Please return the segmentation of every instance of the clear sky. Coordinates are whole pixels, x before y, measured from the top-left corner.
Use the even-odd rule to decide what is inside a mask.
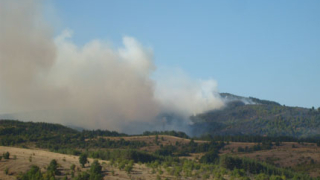
[[[79,0],[75,1],[65,0],[52,0],[47,2],[46,14],[55,24],[55,33],[59,34],[62,30],[68,28],[74,31],[73,41],[80,46],[93,39],[101,39],[112,42],[116,46],[121,45],[122,37],[126,35],[134,37],[145,46],[153,48],[156,67],[168,67],[181,68],[192,77],[202,79],[212,78],[217,81],[220,92],[227,92],[244,96],[251,96],[263,99],[273,100],[285,105],[309,107],[320,107],[320,0],[308,0],[304,1],[298,0],[249,1],[243,0],[217,1],[165,0],[161,1],[145,0],[128,1],[120,0]],[[52,12],[56,16],[51,16]]]

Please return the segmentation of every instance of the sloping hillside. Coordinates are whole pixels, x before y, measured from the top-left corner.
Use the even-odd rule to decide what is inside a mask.
[[[222,109],[208,112],[192,117],[192,121],[196,123],[192,126],[194,134],[199,136],[203,134],[220,135],[250,135],[273,136],[283,136],[304,137],[308,137],[318,135],[320,132],[320,111],[315,109],[311,109],[296,107],[292,107],[282,106],[278,103],[270,101],[260,100],[252,97],[248,98],[223,93],[221,96],[227,100],[227,106]]]

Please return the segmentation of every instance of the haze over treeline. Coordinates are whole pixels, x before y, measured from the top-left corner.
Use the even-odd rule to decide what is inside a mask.
[[[153,61],[153,49],[142,45],[134,37],[123,36],[123,45],[119,47],[113,47],[110,42],[95,39],[83,45],[79,46],[72,42],[73,31],[69,29],[62,32],[54,38],[54,27],[43,17],[43,1],[37,0],[5,0],[0,2],[0,114],[12,114],[13,118],[24,120],[55,122],[88,128],[96,128],[116,130],[121,130],[127,125],[133,122],[151,123],[160,113],[174,113],[185,119],[188,124],[188,116],[209,110],[224,107],[223,101],[219,96],[216,81],[212,79],[204,80],[190,78],[181,70],[162,71],[156,79],[151,77],[156,68]],[[139,132],[146,129],[138,129]]]

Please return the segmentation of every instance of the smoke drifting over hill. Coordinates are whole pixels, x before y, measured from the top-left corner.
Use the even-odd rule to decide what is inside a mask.
[[[224,104],[218,94],[216,81],[212,80],[196,80],[189,77],[180,72],[159,72],[160,76],[154,79],[150,78],[155,69],[152,49],[144,47],[132,37],[123,37],[123,47],[113,48],[106,42],[98,40],[93,40],[80,47],[72,42],[72,30],[66,30],[57,37],[53,37],[53,28],[46,22],[41,13],[41,1],[28,0],[24,1],[12,0],[0,1],[0,113],[15,113],[14,117],[23,120],[48,121],[90,128],[96,128],[116,130],[121,130],[128,124],[134,122],[151,123],[160,113],[169,112],[175,113],[186,118],[191,115],[216,108],[221,108]]]

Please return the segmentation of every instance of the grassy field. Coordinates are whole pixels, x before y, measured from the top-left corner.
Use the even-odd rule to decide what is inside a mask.
[[[265,150],[250,152],[236,152],[239,147],[245,148],[246,147],[252,147],[258,143],[251,143],[233,142],[227,145],[221,150],[221,154],[231,154],[236,155],[242,157],[246,157],[258,160],[265,161],[271,164],[273,164],[279,167],[286,167],[291,168],[297,171],[302,171],[307,172],[313,177],[320,176],[320,148],[314,143],[306,143],[300,144],[296,142],[284,142],[279,146],[274,146],[269,150]]]
[[[69,179],[71,177],[70,172],[71,172],[70,167],[72,164],[76,164],[76,171],[75,175],[81,171],[85,171],[91,167],[88,163],[85,168],[81,168],[81,166],[79,163],[79,157],[77,156],[60,154],[46,151],[38,149],[25,149],[21,148],[9,147],[0,146],[0,153],[10,152],[10,159],[7,160],[3,159],[0,162],[0,180],[11,180],[15,179],[19,172],[25,172],[29,169],[31,165],[36,165],[40,167],[43,172],[48,165],[52,159],[56,159],[59,165],[60,165],[59,169],[63,174],[57,178],[61,178],[67,175]],[[125,171],[121,171],[117,168],[112,167],[108,161],[99,160],[103,167],[104,179],[116,180],[135,179],[147,180],[150,179],[156,179],[156,174],[152,174],[150,169],[143,164],[135,164],[132,172],[129,176]],[[5,175],[4,171],[6,167],[9,168],[9,175]],[[164,178],[166,177],[171,178],[164,173],[162,176]],[[89,159],[89,163],[93,162],[93,159]],[[114,171],[114,175],[112,175],[111,171]]]
[[[226,154],[249,158],[267,162],[277,166],[291,168],[296,171],[303,172],[308,172],[313,177],[320,176],[320,148],[314,143],[283,142],[278,146],[273,145],[271,149],[249,152],[238,152],[238,147],[247,148],[252,147],[258,143],[231,142],[220,150],[220,155]],[[89,158],[89,162],[84,169],[80,167],[79,156],[60,154],[41,149],[31,148],[27,149],[23,148],[0,146],[0,154],[7,152],[10,152],[10,159],[7,160],[3,158],[0,162],[0,179],[16,179],[16,176],[21,172],[25,172],[29,169],[31,165],[36,165],[40,167],[42,171],[46,171],[46,168],[52,159],[56,159],[59,165],[59,169],[62,173],[61,178],[65,176],[71,177],[70,166],[75,163],[76,167],[75,175],[90,168],[90,164],[94,160]],[[109,161],[98,160],[103,167],[104,179],[157,179],[157,173],[152,172],[152,169],[144,164],[135,163],[131,174],[127,174],[124,170],[120,170],[116,167],[112,166]],[[149,145],[140,149],[151,153],[160,148],[160,145],[175,145],[176,143],[183,144],[188,144],[191,140],[167,135],[158,135],[157,144],[155,140],[157,136],[152,135],[148,136],[113,137],[102,137],[108,139],[117,141],[123,139],[127,141],[144,141]],[[180,157],[181,158],[191,159],[196,161],[202,157],[205,153],[191,153],[190,156]],[[175,179],[177,178],[165,172],[160,176],[163,179]],[[9,175],[5,175],[4,171],[7,167],[9,170]],[[205,143],[206,141],[194,141],[198,143]]]

